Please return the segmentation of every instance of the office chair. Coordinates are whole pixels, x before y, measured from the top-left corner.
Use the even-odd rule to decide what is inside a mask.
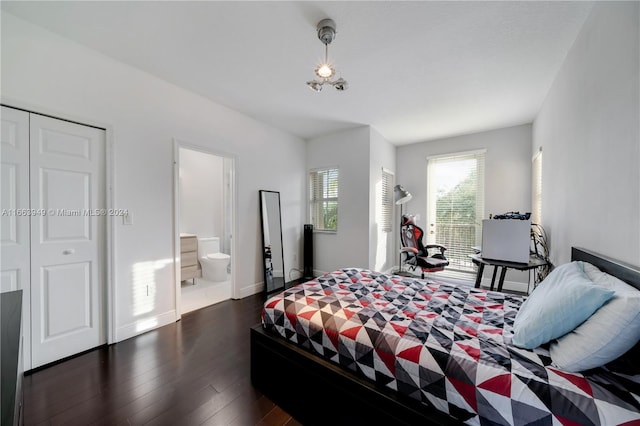
[[[425,246],[422,241],[425,232],[416,224],[413,215],[403,215],[401,219],[401,254],[404,255],[404,263],[408,265],[410,270],[421,269],[421,278],[425,279],[425,273],[442,271],[449,263],[444,254],[447,249],[443,245],[437,244],[429,244]],[[400,269],[403,269],[401,264]]]

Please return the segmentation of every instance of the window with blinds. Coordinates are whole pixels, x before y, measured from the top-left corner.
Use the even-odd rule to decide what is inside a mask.
[[[474,267],[468,255],[474,252],[472,247],[481,245],[482,231],[481,225],[484,214],[484,174],[485,150],[431,157],[427,158],[427,167],[428,183],[427,188],[428,211],[426,232],[428,243],[435,243],[444,245],[447,249],[445,254],[450,263],[449,269],[464,272],[474,272]]]
[[[532,163],[532,223],[542,225],[542,149],[534,156]]]
[[[380,188],[379,207],[379,217],[378,221],[380,230],[387,233],[392,231],[393,205],[393,192],[394,174],[391,172],[383,168]]]
[[[339,171],[337,167],[335,168],[318,169],[310,171],[309,176],[310,221],[314,226],[314,230],[318,231],[337,232],[338,218]]]

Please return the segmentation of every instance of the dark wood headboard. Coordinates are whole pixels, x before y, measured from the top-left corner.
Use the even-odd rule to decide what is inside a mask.
[[[582,261],[587,262],[599,268],[600,270],[618,278],[619,279],[640,290],[640,267],[634,266],[608,257],[582,248],[572,247],[571,260],[574,261]]]

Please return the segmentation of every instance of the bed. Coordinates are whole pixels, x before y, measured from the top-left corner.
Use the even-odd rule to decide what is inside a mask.
[[[567,372],[553,366],[547,344],[531,350],[511,346],[510,338],[515,317],[525,298],[521,296],[385,274],[358,268],[349,268],[336,271],[298,285],[269,298],[264,304],[262,322],[251,328],[251,376],[254,386],[304,424],[542,424],[640,424],[640,375],[624,374],[605,367],[578,373]],[[640,270],[584,249],[572,248],[572,260],[586,262],[640,290]]]

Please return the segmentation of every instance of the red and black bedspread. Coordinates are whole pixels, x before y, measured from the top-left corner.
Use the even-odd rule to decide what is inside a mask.
[[[383,385],[426,403],[469,424],[540,425],[591,425],[640,424],[640,385],[636,378],[617,375],[603,368],[590,371],[586,374],[567,373],[552,367],[547,347],[525,350],[511,345],[512,326],[516,313],[524,299],[518,296],[443,283],[428,283],[422,280],[379,273],[364,269],[351,268],[336,271],[298,285],[270,298],[265,302],[262,317],[264,327],[350,370],[356,371]]]

